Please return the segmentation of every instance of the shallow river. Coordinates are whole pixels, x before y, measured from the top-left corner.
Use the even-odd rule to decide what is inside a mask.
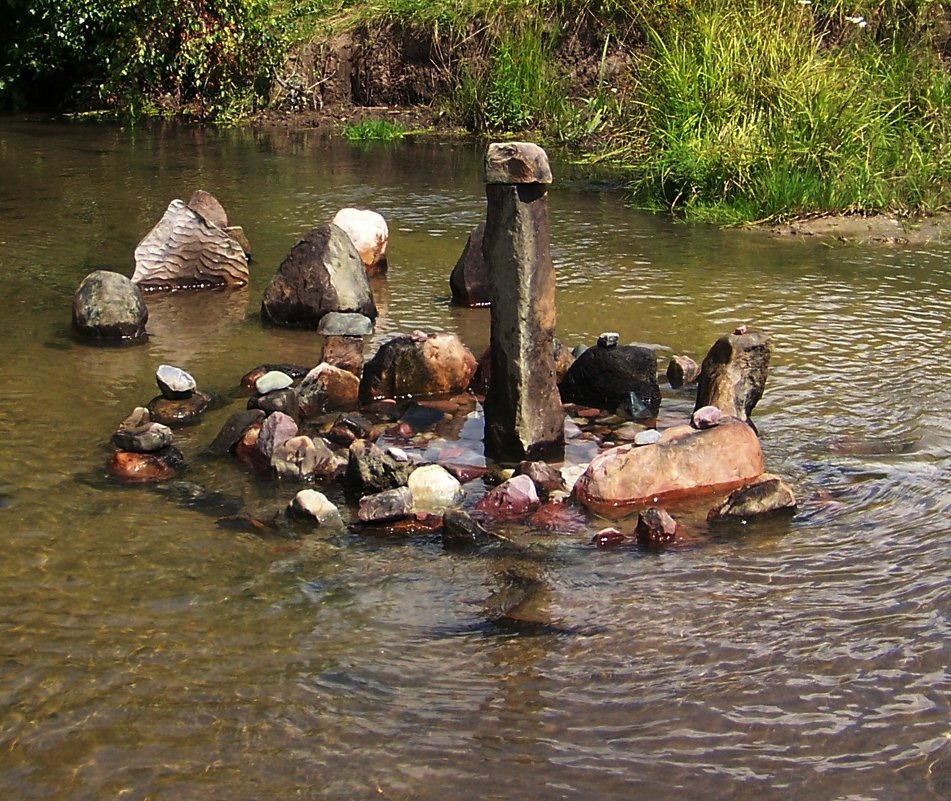
[[[162,361],[182,366],[227,401],[202,424],[179,432],[177,443],[192,465],[187,478],[236,498],[243,510],[262,517],[281,509],[298,488],[251,478],[237,463],[202,460],[201,453],[230,412],[243,406],[238,377],[262,361],[316,363],[320,350],[316,334],[262,328],[257,314],[264,286],[297,238],[346,204],[373,208],[387,216],[391,232],[389,277],[375,288],[384,313],[375,340],[417,329],[457,331],[478,355],[487,342],[488,312],[449,307],[448,273],[485,208],[478,147],[443,143],[358,147],[305,133],[126,128],[0,120],[0,542],[0,797],[7,799],[686,799],[949,799],[951,787],[951,248],[830,246],[678,224],[627,210],[620,196],[557,163],[550,199],[561,340],[589,344],[604,329],[656,347],[663,368],[672,352],[701,358],[716,338],[741,323],[774,334],[776,347],[766,392],[755,413],[769,468],[793,483],[801,502],[795,518],[699,532],[692,544],[658,553],[591,546],[596,519],[580,532],[537,536],[525,548],[448,553],[432,534],[394,540],[353,532],[317,537],[303,528],[269,534],[230,530],[212,515],[153,488],[118,486],[104,475],[110,434],[129,410],[155,396],[154,370]],[[172,200],[200,187],[214,193],[253,244],[252,286],[238,292],[150,298],[150,341],[139,347],[104,350],[70,337],[70,300],[83,275],[99,267],[132,274],[132,249]],[[512,629],[492,624],[492,609],[529,582],[531,603],[549,625]],[[690,397],[665,389],[664,410],[673,419],[691,410]]]

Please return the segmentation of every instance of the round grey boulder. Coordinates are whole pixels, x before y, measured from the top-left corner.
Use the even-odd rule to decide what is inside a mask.
[[[148,311],[139,288],[127,277],[118,273],[98,269],[85,277],[74,295],[72,309],[72,322],[75,329],[81,336],[102,340],[134,342],[144,340]]]

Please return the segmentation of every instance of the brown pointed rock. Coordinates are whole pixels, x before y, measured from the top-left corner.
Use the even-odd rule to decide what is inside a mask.
[[[547,185],[552,183],[552,174],[546,152],[538,144],[526,142],[510,142],[508,143],[493,143],[488,146],[484,161],[484,175],[486,185],[503,184],[513,185],[534,183]]]
[[[643,446],[626,445],[606,451],[593,459],[574,487],[574,496],[587,507],[602,513],[625,510],[669,498],[679,498],[738,487],[751,482],[763,473],[763,456],[759,441],[753,429],[735,418],[709,429],[697,430],[684,426],[656,444]]]
[[[224,231],[211,223],[180,200],[175,199],[170,203],[163,217],[138,245],[135,250],[136,266],[132,281],[144,289],[169,289],[206,288],[247,284],[249,277],[248,263],[243,249]]]
[[[223,229],[228,228],[228,219],[226,211],[214,195],[202,189],[197,189],[187,201],[187,207],[194,211],[210,224]]]
[[[449,281],[453,303],[461,306],[472,307],[487,306],[490,302],[489,275],[483,252],[484,223],[480,223],[469,236],[463,251],[451,273]]]
[[[264,293],[261,312],[264,319],[278,325],[315,328],[323,316],[330,312],[356,312],[375,320],[377,312],[365,268],[349,236],[338,225],[324,224],[316,227],[295,245],[279,267]]]
[[[704,358],[699,377],[695,410],[707,406],[717,406],[724,414],[746,421],[764,393],[773,345],[771,335],[759,332],[747,332],[743,326],[743,333],[734,333],[720,337]]]
[[[328,411],[354,408],[357,404],[360,381],[352,372],[321,362],[310,371],[301,382],[298,390],[300,412],[305,417],[313,417]]]

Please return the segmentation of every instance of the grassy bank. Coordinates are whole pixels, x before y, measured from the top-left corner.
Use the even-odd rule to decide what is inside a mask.
[[[951,81],[945,62],[951,28],[951,4],[929,0],[584,0],[237,0],[214,4],[199,0],[64,0],[13,4],[14,21],[0,32],[0,97],[9,105],[48,96],[126,114],[185,113],[201,119],[240,120],[272,103],[294,108],[355,100],[360,103],[428,102],[448,121],[491,136],[531,136],[547,144],[568,146],[588,160],[614,163],[629,176],[632,201],[642,206],[724,223],[830,212],[923,212],[947,205],[951,170]],[[352,35],[352,79],[326,43]],[[311,71],[289,78],[288,64],[307,52]],[[346,97],[327,94],[325,83],[343,73]]]

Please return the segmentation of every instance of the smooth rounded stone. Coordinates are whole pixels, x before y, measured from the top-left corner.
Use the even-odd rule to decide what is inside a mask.
[[[297,493],[288,506],[288,512],[295,517],[314,520],[320,526],[328,526],[339,527],[343,525],[339,510],[323,493],[313,489],[305,489]]]
[[[435,395],[457,394],[467,389],[476,369],[475,357],[456,334],[442,333],[428,335],[422,332],[415,332],[410,336],[399,336],[384,343],[373,357],[365,364],[359,390],[360,401],[364,403],[381,398],[425,397]]]
[[[661,432],[655,429],[647,429],[645,430],[640,430],[635,436],[633,441],[636,446],[645,446],[655,444],[661,440],[662,436]]]
[[[166,426],[159,423],[150,422],[139,426],[129,427],[123,426],[116,430],[112,436],[112,442],[120,450],[141,453],[154,453],[172,444],[173,440],[172,431]]]
[[[191,423],[199,419],[211,404],[213,399],[211,395],[197,389],[189,397],[175,400],[160,396],[151,400],[147,407],[152,420],[174,428]]]
[[[538,144],[526,142],[490,143],[484,159],[484,183],[489,184],[524,184],[529,183],[552,184],[552,175],[547,154]]]
[[[572,364],[559,388],[562,400],[567,403],[574,403],[613,411],[623,406],[628,417],[637,419],[641,416],[656,417],[660,404],[661,396],[657,378],[657,357],[651,349],[635,345],[587,348]],[[639,414],[646,411],[646,415]]]
[[[256,383],[258,379],[269,372],[281,372],[289,376],[294,380],[304,377],[311,368],[305,366],[289,364],[264,364],[256,367],[246,373],[240,380],[240,385],[245,391],[252,392],[256,391]]]
[[[781,512],[790,513],[796,512],[797,504],[795,494],[791,488],[777,476],[765,472],[756,482],[736,490],[721,504],[708,512],[708,521],[725,520],[743,520],[758,516]]]
[[[316,227],[295,245],[281,264],[265,291],[260,314],[265,321],[278,325],[314,328],[328,312],[356,312],[373,319],[378,315],[365,268],[350,238],[344,230],[334,224],[323,224]]]
[[[695,410],[691,416],[690,424],[693,428],[700,429],[708,429],[720,424],[726,418],[722,410],[715,406],[705,406]]]
[[[358,313],[336,312],[329,312],[321,318],[317,328],[317,333],[324,336],[345,336],[360,337],[373,335],[374,329],[374,323],[369,317]]]
[[[488,269],[483,252],[483,239],[485,226],[484,222],[476,226],[468,238],[462,253],[451,272],[449,281],[453,304],[471,308],[489,305],[491,301]]]
[[[108,472],[114,477],[126,481],[136,483],[143,483],[167,480],[175,476],[178,470],[184,466],[184,459],[180,451],[171,445],[157,452],[143,453],[124,451],[117,451],[111,456],[107,465]]]
[[[697,430],[684,426],[665,431],[660,442],[650,447],[625,445],[604,452],[595,457],[574,486],[573,495],[580,502],[596,512],[607,513],[655,502],[661,499],[683,497],[739,487],[757,478],[763,471],[763,455],[758,438],[752,428],[733,418],[711,429]]]
[[[293,384],[293,378],[289,375],[279,370],[269,370],[261,376],[256,379],[254,383],[255,391],[259,394],[263,395],[273,391],[285,389]]]
[[[299,406],[301,414],[305,417],[312,417],[333,410],[348,409],[357,407],[360,384],[359,378],[351,372],[322,362],[312,369],[303,379],[298,388]]]
[[[278,411],[267,416],[263,422],[255,444],[255,450],[262,460],[269,463],[276,448],[281,444],[298,435],[298,425],[292,417]]]
[[[182,369],[172,365],[162,364],[156,370],[156,382],[163,396],[171,400],[179,400],[189,398],[197,388],[197,384],[194,378],[189,373]]]
[[[722,336],[713,345],[703,360],[698,381],[695,410],[706,406],[716,406],[726,415],[747,421],[764,392],[773,346],[771,335],[749,331],[743,327],[742,332]]]
[[[368,523],[384,522],[400,518],[407,517],[413,513],[413,496],[411,491],[407,486],[403,486],[361,497],[359,501],[358,518],[361,522]]]
[[[188,208],[200,215],[206,222],[223,229],[228,227],[228,219],[226,211],[215,196],[203,189],[199,189],[194,191],[187,203]]]
[[[597,347],[604,348],[612,348],[618,345],[620,338],[620,334],[616,332],[605,332],[600,334],[597,340]]]
[[[296,419],[299,413],[299,399],[298,392],[291,386],[286,388],[252,396],[248,401],[246,408],[263,410],[267,415],[278,411]]]
[[[645,546],[659,546],[675,541],[678,530],[678,525],[675,519],[665,510],[659,507],[651,507],[639,513],[635,531],[636,538],[638,543]]]
[[[74,295],[72,306],[72,324],[77,333],[84,337],[105,340],[135,342],[145,338],[148,311],[140,290],[128,277],[114,272],[99,270],[86,275]]]
[[[348,207],[338,210],[331,223],[340,227],[348,234],[369,275],[377,275],[387,272],[388,226],[383,216],[374,211]]]
[[[406,485],[410,474],[416,466],[411,463],[399,461],[374,444],[363,440],[357,440],[349,447],[347,467],[343,477],[343,482],[350,491],[359,494],[369,494]]]
[[[627,544],[629,541],[628,537],[615,527],[607,527],[598,531],[591,540],[592,544],[599,548],[607,548]]]
[[[440,465],[427,465],[416,468],[408,477],[407,485],[412,494],[414,509],[418,511],[442,511],[447,508],[460,504],[464,499],[466,494],[459,481]]]
[[[641,426],[635,423],[629,422],[617,427],[611,434],[616,440],[624,442],[634,442],[639,434],[644,433],[645,429]]]
[[[489,534],[470,514],[460,509],[447,509],[443,515],[442,528],[442,541],[444,548],[448,549],[468,547],[490,538]]]
[[[358,377],[362,374],[364,362],[364,338],[359,336],[335,336],[325,336],[321,353],[321,361],[352,373]]]
[[[540,505],[540,500],[533,482],[526,474],[512,477],[490,491],[474,505],[473,510],[484,514],[494,520],[506,520],[526,516]]]
[[[700,367],[691,357],[680,355],[676,355],[671,358],[666,371],[666,375],[670,386],[674,389],[678,389],[686,384],[690,384],[697,380],[700,372]]]
[[[335,461],[334,454],[322,439],[314,439],[305,435],[296,435],[275,446],[270,461],[271,466],[277,477],[301,480],[313,479],[318,473],[323,477],[328,471],[333,472]]]
[[[216,455],[225,455],[231,452],[241,439],[245,431],[255,423],[261,423],[266,415],[261,409],[251,409],[232,413],[208,448],[209,452]]]
[[[135,249],[135,268],[132,281],[141,287],[153,289],[195,289],[246,285],[249,278],[248,262],[244,251],[235,240],[219,227],[211,223],[179,199],[171,201],[163,217],[139,243]]]

